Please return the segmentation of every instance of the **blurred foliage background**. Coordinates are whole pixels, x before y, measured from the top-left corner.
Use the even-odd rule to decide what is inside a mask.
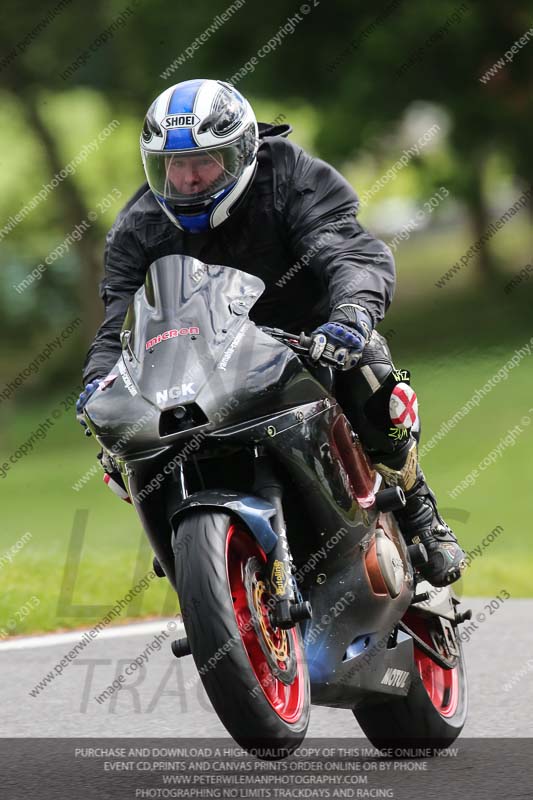
[[[138,147],[142,117],[153,98],[172,83],[196,77],[231,78],[250,100],[261,120],[283,119],[293,126],[292,140],[333,163],[362,195],[373,192],[360,211],[361,222],[394,246],[398,272],[398,293],[381,329],[389,334],[397,366],[410,368],[420,400],[426,441],[531,338],[533,200],[491,237],[456,275],[439,287],[436,283],[533,183],[533,150],[530,143],[533,120],[533,38],[511,49],[532,28],[533,1],[519,0],[508,6],[494,0],[483,2],[386,0],[376,5],[352,0],[311,0],[305,3],[210,0],[187,6],[152,0],[95,0],[89,7],[77,0],[6,5],[0,36],[0,320],[4,345],[0,354],[0,463],[6,459],[79,384],[81,364],[102,314],[98,291],[105,235],[124,202],[144,180]],[[131,586],[141,530],[133,512],[114,498],[94,475],[77,491],[71,487],[94,464],[95,444],[84,440],[68,409],[43,439],[0,480],[1,505],[0,555],[28,530],[34,538],[1,573],[0,621],[34,594],[42,598],[40,607],[8,632],[81,625],[87,621],[57,611],[58,592],[70,554],[68,546],[75,509],[91,510],[75,589],[76,603],[111,603]],[[424,458],[424,468],[467,549],[475,547],[498,524],[505,532],[472,563],[464,581],[466,593],[491,595],[504,588],[514,596],[531,595],[533,559],[529,539],[531,432],[526,427],[474,484],[453,501],[448,494],[531,409],[531,363],[528,355]],[[79,317],[82,321],[42,365],[12,392],[4,390],[66,326]],[[435,124],[439,133],[375,192],[376,181]],[[152,587],[138,613],[160,614],[165,589]],[[27,212],[28,203],[70,163],[77,166]],[[96,218],[77,242],[66,237],[94,212]],[[267,42],[275,41],[267,55],[257,56]]]

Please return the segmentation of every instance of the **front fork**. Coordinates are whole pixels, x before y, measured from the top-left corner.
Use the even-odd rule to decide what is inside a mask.
[[[292,628],[300,621],[311,618],[312,612],[310,604],[302,601],[293,576],[293,565],[288,543],[282,505],[283,488],[273,469],[271,462],[262,447],[256,447],[255,452],[255,468],[254,493],[271,503],[276,512],[271,521],[272,527],[277,536],[277,540],[273,549],[267,554],[266,574],[271,595],[274,600],[274,606],[270,614],[273,627],[284,629]]]

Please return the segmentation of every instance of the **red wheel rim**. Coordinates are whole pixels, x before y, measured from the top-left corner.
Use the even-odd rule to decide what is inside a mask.
[[[434,707],[442,717],[449,718],[453,716],[457,709],[459,698],[459,676],[458,667],[449,670],[442,667],[426,654],[414,642],[414,655],[418,670],[425,689]],[[429,627],[431,621],[417,614],[412,613],[406,615],[404,619],[407,625],[427,644],[434,648],[430,635]]]
[[[262,648],[252,621],[252,612],[250,608],[244,578],[246,563],[254,556],[261,564],[267,561],[263,551],[247,532],[233,523],[228,530],[226,545],[226,559],[228,580],[233,602],[235,617],[246,653],[258,682],[257,692],[261,691],[280,718],[288,723],[295,723],[300,717],[303,709],[305,680],[302,665],[302,656],[295,628],[285,631],[274,629],[270,622],[267,603],[268,595],[262,592],[260,585],[253,595],[257,600],[256,609],[263,634],[263,644],[267,646],[280,670],[285,668],[284,660],[279,655],[292,651],[296,660],[296,673],[293,681],[289,684],[282,682],[275,674]]]

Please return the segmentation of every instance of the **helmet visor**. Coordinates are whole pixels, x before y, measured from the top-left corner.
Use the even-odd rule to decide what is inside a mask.
[[[151,190],[173,204],[186,207],[200,204],[211,199],[221,191],[235,183],[241,176],[246,165],[238,142],[224,147],[192,151],[166,152],[158,152],[144,151],[145,170]]]

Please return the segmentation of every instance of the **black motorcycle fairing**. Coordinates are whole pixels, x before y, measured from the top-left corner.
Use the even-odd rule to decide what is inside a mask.
[[[119,446],[119,454],[136,453],[183,438],[182,433],[159,425],[161,414],[180,406],[195,406],[197,416],[216,429],[222,419],[224,424],[261,416],[311,400],[328,396],[328,392],[309,372],[291,349],[258,328],[248,319],[248,312],[265,288],[261,280],[237,269],[205,265],[193,258],[184,256],[169,256],[152,263],[145,285],[138,290],[127,314],[122,335],[123,353],[110,375],[117,378],[104,389],[93,394],[86,407],[89,425],[104,447]],[[147,422],[138,434],[123,435],[140,417]],[[150,420],[150,408],[155,419]]]
[[[246,331],[240,332],[241,327],[248,325],[247,313],[266,288],[260,279],[239,270],[224,266],[206,265],[192,257],[176,255],[158,259],[149,268],[145,285],[137,291],[125,319],[124,331],[131,331],[127,343],[132,356],[127,363],[129,373],[145,399],[162,409],[175,405],[181,399],[192,403],[218,364],[220,372],[224,372],[233,353],[226,353],[227,345],[234,345],[236,337],[246,335]],[[175,390],[170,397],[169,388],[178,386],[189,388],[181,394]]]

